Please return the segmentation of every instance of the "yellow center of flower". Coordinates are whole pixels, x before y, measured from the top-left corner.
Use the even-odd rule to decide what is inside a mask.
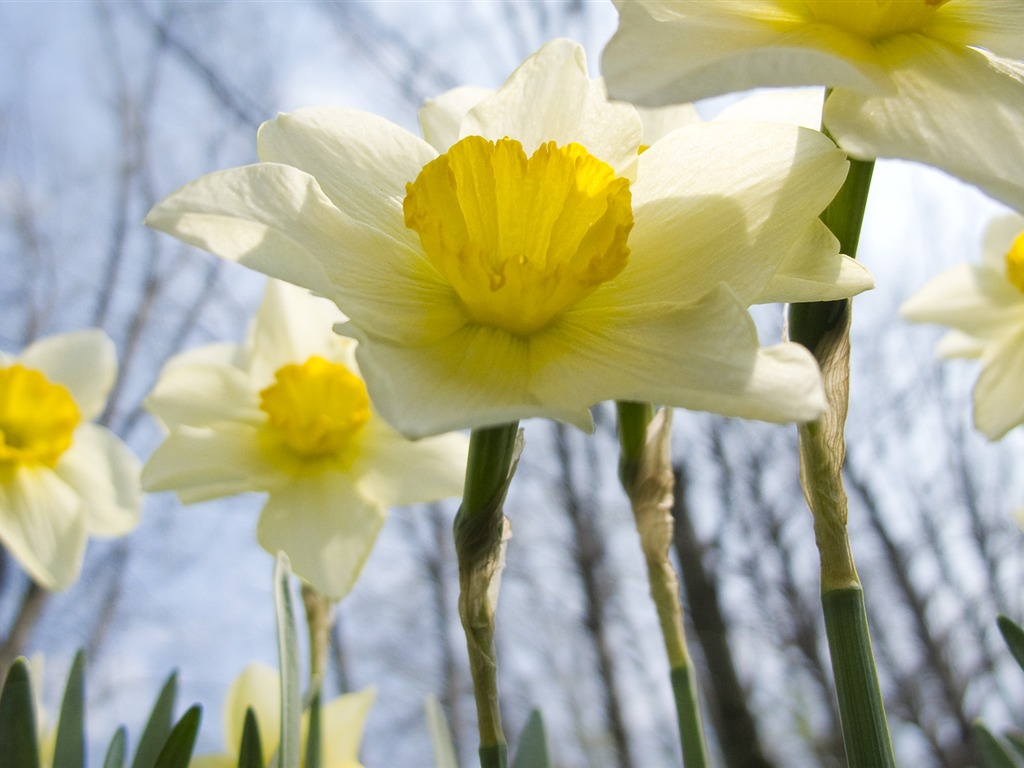
[[[633,223],[629,182],[577,144],[559,147],[553,142],[545,143],[528,158],[519,142],[507,138],[493,142],[476,136],[464,138],[423,168],[415,181],[408,184],[404,204],[405,224],[417,232],[429,262],[449,281],[472,321],[525,337],[545,327],[564,311],[624,270],[628,257],[627,239]]]
[[[1010,248],[1006,256],[1006,271],[1009,281],[1024,293],[1024,230],[1016,238]]]
[[[260,407],[268,416],[268,423],[281,442],[303,457],[316,457],[342,453],[370,417],[369,399],[364,382],[340,363],[333,363],[314,355],[302,364],[288,364],[275,371],[275,383],[260,392]]]
[[[815,19],[839,27],[856,36],[872,42],[896,34],[922,30],[937,8],[948,0],[806,0],[806,4]]]
[[[0,465],[39,464],[54,467],[61,455],[71,446],[74,431],[80,421],[80,412],[70,392],[62,385],[52,383],[39,371],[16,364],[0,369]]]

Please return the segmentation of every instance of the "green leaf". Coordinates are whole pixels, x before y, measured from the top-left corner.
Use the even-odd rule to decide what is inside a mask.
[[[246,712],[239,752],[238,768],[264,768],[264,764],[261,740],[258,724],[253,709],[249,706]]]
[[[1024,630],[1005,615],[999,615],[997,619],[997,625],[1012,656],[1019,666],[1024,670]]]
[[[85,759],[84,714],[84,654],[80,649],[76,654],[67,680],[57,728],[53,768],[83,768]]]
[[[321,697],[319,689],[313,692],[309,713],[310,717],[306,745],[306,753],[304,768],[321,768],[322,761],[321,706]]]
[[[274,574],[274,589],[278,647],[281,675],[281,737],[277,763],[281,768],[297,768],[300,764],[301,736],[301,705],[298,647],[292,593],[290,587],[290,565],[286,554],[278,551]]]
[[[511,768],[550,768],[550,758],[548,752],[546,730],[540,710],[533,709],[520,736],[518,748]]]
[[[1024,734],[1014,731],[1004,733],[1004,736],[1012,748],[1017,752],[1018,756],[1024,758]]]
[[[1003,745],[979,720],[971,725],[981,758],[983,768],[1018,768],[1017,764],[1011,755]]]
[[[0,698],[0,753],[6,761],[21,768],[39,768],[39,753],[36,732],[35,705],[27,662],[23,657],[18,657],[9,669]]]
[[[153,768],[188,768],[194,747],[201,719],[201,706],[193,705],[174,726],[160,752]]]
[[[177,690],[177,672],[170,675],[164,685],[155,703],[141,737],[133,763],[131,768],[152,768],[156,763],[157,758],[170,733],[173,713]]]
[[[432,744],[435,764],[435,768],[459,768],[446,717],[441,705],[434,695],[429,695],[425,702],[425,706],[428,729]]]
[[[124,768],[125,761],[127,754],[127,733],[125,727],[122,726],[118,728],[110,742],[103,764],[103,768]]]

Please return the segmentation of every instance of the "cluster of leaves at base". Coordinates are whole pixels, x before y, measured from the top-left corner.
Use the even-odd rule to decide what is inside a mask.
[[[998,736],[994,734],[979,720],[973,724],[975,738],[981,758],[983,768],[1024,768],[1024,731],[1010,731]],[[1002,615],[997,618],[998,627],[1015,661],[1024,671],[1024,630],[1007,617]]]
[[[177,689],[176,675],[172,674],[165,683],[153,707],[129,768],[187,768],[191,758],[201,718],[201,708],[193,705],[175,724],[172,719]],[[40,750],[36,720],[36,708],[27,661],[19,657],[8,671],[0,698],[0,755],[4,756],[4,764],[24,768],[40,768]],[[58,722],[52,768],[84,768],[86,761],[84,721],[84,656],[80,651],[75,658],[67,681]],[[126,768],[128,752],[126,729],[122,726],[116,731],[107,749],[101,768]]]

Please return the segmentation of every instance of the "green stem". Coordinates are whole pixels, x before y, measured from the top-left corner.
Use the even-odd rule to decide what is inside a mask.
[[[684,764],[688,768],[706,768],[708,759],[696,682],[685,636],[680,599],[679,580],[669,555],[674,520],[670,512],[674,481],[668,450],[668,441],[671,425],[668,417],[648,434],[654,415],[653,405],[645,403],[617,402],[620,451],[619,475],[630,501],[647,567],[649,586],[656,609],[668,660]]]
[[[895,764],[879,686],[866,615],[863,590],[858,587],[833,590],[822,595],[826,629],[838,696],[841,703],[840,712],[849,766],[869,768],[894,768]]]
[[[511,478],[517,453],[518,422],[488,428],[474,429],[471,433],[463,501],[454,521],[453,531],[458,559],[460,584],[459,610],[466,638],[478,718],[481,768],[507,768],[507,743],[501,723],[497,683],[497,661],[493,642],[495,607],[490,588],[493,580],[500,578],[505,523],[502,506]]]
[[[812,351],[821,368],[828,407],[823,417],[799,428],[801,475],[805,496],[813,515],[815,535],[820,557],[822,602],[849,768],[892,768],[894,761],[865,613],[863,592],[853,559],[847,525],[847,499],[842,480],[842,466],[845,459],[845,426],[849,396],[849,358],[850,300],[790,305],[789,316],[789,336]],[[851,160],[849,173],[840,192],[820,217],[839,240],[841,252],[855,258],[875,162]]]

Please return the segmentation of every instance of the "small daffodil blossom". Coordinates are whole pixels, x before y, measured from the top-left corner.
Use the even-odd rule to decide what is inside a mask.
[[[29,345],[17,357],[0,351],[0,541],[36,583],[49,590],[61,590],[72,584],[79,575],[88,536],[122,536],[134,528],[139,519],[142,504],[138,460],[110,430],[90,422],[102,412],[117,374],[114,343],[100,330],[86,330],[43,338]]]
[[[846,177],[847,161],[833,144],[816,132],[785,125],[749,124],[695,125],[670,133],[643,152],[641,120],[632,105],[608,102],[602,81],[589,78],[582,47],[556,39],[525,61],[500,89],[476,102],[479,91],[461,90],[462,105],[474,104],[459,118],[457,107],[424,120],[427,142],[373,115],[346,109],[312,109],[284,115],[262,126],[257,139],[261,163],[205,176],[171,195],[150,212],[147,223],[207,250],[332,298],[350,319],[339,331],[357,338],[360,367],[381,414],[401,432],[418,437],[456,428],[486,427],[541,415],[591,429],[590,405],[606,400],[645,401],[778,422],[813,419],[825,409],[820,373],[806,350],[792,343],[761,349],[747,307],[762,296],[792,251],[818,272],[788,282],[804,301],[832,292],[843,265],[836,242],[817,218]],[[823,292],[820,277],[829,269],[832,276]]]
[[[615,0],[620,14],[619,28],[603,53],[602,65],[611,95],[650,107],[765,86],[822,85],[832,89],[825,104],[824,125],[840,145],[857,159],[902,158],[930,164],[977,186],[1017,209],[1024,208],[1024,89],[1024,4],[1018,0],[767,0]]]
[[[962,264],[946,271],[927,284],[901,307],[902,316],[911,321],[941,324],[954,329],[940,341],[939,352],[942,356],[980,359],[981,372],[974,390],[974,419],[976,427],[990,439],[997,440],[1024,421],[1024,390],[1021,385],[1024,374],[1024,216],[1011,214],[993,221],[987,232],[983,248],[983,262],[979,265]]]
[[[199,756],[192,759],[189,768],[233,768],[237,766],[246,713],[251,708],[258,724],[263,755],[268,762],[280,744],[280,678],[277,671],[263,664],[255,663],[247,666],[230,687],[225,704],[223,727],[226,751],[220,754]],[[375,698],[375,689],[371,687],[358,692],[345,694],[321,706],[321,765],[325,768],[362,768],[358,755],[366,718]],[[308,731],[308,715],[304,715],[302,725],[302,755],[306,750],[306,735]]]
[[[143,468],[143,484],[150,491],[174,490],[186,504],[251,491],[269,493],[257,525],[258,542],[272,554],[282,549],[289,557],[294,571],[328,599],[339,600],[351,589],[377,537],[389,506],[433,501],[461,493],[468,443],[464,435],[450,434],[414,443],[399,435],[377,415],[355,361],[355,342],[334,333],[331,327],[344,319],[333,305],[298,288],[271,280],[244,345],[220,344],[189,351],[168,362],[146,404],[170,432]]]

